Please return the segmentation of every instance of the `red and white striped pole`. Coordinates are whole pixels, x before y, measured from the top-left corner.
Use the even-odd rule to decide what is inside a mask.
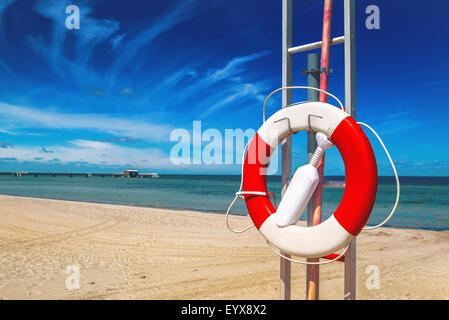
[[[331,29],[332,7],[332,0],[325,0],[324,3],[323,26],[322,40],[321,63],[320,90],[328,91],[329,59],[331,39]],[[313,217],[313,221],[312,225],[317,225],[321,223],[324,179],[324,154],[317,168],[319,176],[319,182],[315,191],[313,199],[314,206]],[[309,269],[309,279],[307,295],[307,300],[314,300],[318,299],[318,289],[319,269],[319,265],[311,265]],[[327,95],[321,92],[320,91],[319,100],[321,102],[327,102]],[[320,259],[310,259],[310,261],[315,262]]]

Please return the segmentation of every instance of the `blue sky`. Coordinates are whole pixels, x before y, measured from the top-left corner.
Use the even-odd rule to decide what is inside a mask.
[[[107,172],[120,171],[127,167],[164,173],[239,173],[239,165],[175,165],[169,160],[170,151],[175,143],[170,141],[170,132],[181,127],[191,132],[193,121],[201,120],[203,129],[216,129],[224,135],[225,129],[257,129],[261,123],[261,108],[266,95],[281,85],[281,1],[228,0],[138,1],[60,1],[0,0],[0,171],[20,170],[29,171],[86,171]],[[375,127],[386,143],[401,175],[449,175],[449,150],[445,130],[449,110],[447,106],[449,61],[447,36],[449,27],[445,14],[449,8],[445,2],[432,0],[426,2],[408,1],[406,7],[402,1],[357,1],[356,16],[357,40],[357,119]],[[293,4],[293,45],[320,40],[321,36],[323,1],[305,0]],[[328,90],[344,100],[343,46],[332,46],[331,51],[331,75]],[[375,3],[380,9],[380,30],[368,30],[365,26],[365,7]],[[338,151],[331,149],[327,154],[326,175],[342,175],[344,170]],[[306,158],[305,133],[294,137],[293,167],[302,165]],[[81,11],[80,30],[67,30],[65,8],[71,4],[77,5]],[[334,1],[332,36],[343,35],[343,14],[342,1]],[[294,84],[306,85],[306,78],[301,72],[306,66],[306,54],[294,55]],[[374,146],[381,175],[392,175],[387,159],[373,136],[368,134]],[[273,113],[280,105],[280,95],[269,105],[268,114]],[[306,94],[294,93],[294,101],[304,101]]]

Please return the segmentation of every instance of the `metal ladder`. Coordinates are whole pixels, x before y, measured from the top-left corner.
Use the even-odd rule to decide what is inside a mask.
[[[355,0],[343,0],[344,4],[344,36],[332,38],[331,45],[344,44],[345,91],[345,111],[355,119],[356,115],[356,93],[355,60]],[[298,53],[313,50],[321,47],[322,42],[320,41],[298,46],[292,48],[292,0],[282,0],[282,87],[292,86],[292,55]],[[344,263],[344,299],[349,300],[356,299],[356,240],[354,239],[350,244],[345,256]],[[290,136],[282,142],[282,190],[285,190],[292,175],[292,137]],[[281,300],[289,300],[291,296],[291,262],[281,257],[280,264],[280,296]],[[292,104],[292,95],[291,90],[282,90],[282,108],[286,108]]]

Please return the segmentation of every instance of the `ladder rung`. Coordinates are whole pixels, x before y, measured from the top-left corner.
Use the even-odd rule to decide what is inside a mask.
[[[322,46],[322,41],[317,41],[319,42],[315,42],[299,46],[289,48],[288,51],[289,54],[293,54],[301,52],[308,51],[319,48]],[[345,38],[344,36],[340,36],[332,39],[330,44],[333,45],[344,43]]]

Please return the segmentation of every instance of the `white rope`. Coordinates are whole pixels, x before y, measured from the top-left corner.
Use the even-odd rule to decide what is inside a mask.
[[[275,90],[268,95],[264,102],[263,107],[263,122],[265,122],[266,104],[271,96],[277,92],[290,89],[301,89],[314,90],[325,94],[335,99],[338,103],[343,111],[345,111],[345,109],[343,105],[339,99],[334,95],[326,91],[314,87],[304,86],[288,86],[286,87],[282,87]]]
[[[267,243],[270,247],[278,256],[282,257],[282,258],[295,263],[309,265],[319,265],[328,264],[336,261],[342,257],[345,254],[349,247],[349,245],[347,245],[341,253],[335,258],[327,261],[315,262],[304,261],[292,259],[284,255],[280,252],[278,252],[272,244],[267,240],[266,241]],[[320,258],[315,258],[318,259]]]
[[[236,196],[231,203],[226,213],[225,218],[226,225],[228,229],[229,230],[234,233],[242,233],[253,227],[254,227],[254,225],[250,225],[241,230],[238,230],[232,229],[229,223],[228,219],[229,213],[231,209],[235,203],[239,198],[240,197],[236,195]]]
[[[225,217],[225,222],[228,229],[229,230],[234,233],[242,233],[255,226],[253,224],[241,230],[233,230],[229,224],[229,214],[232,208],[235,203],[239,198],[242,199],[244,194],[249,194],[267,196],[267,192],[253,191],[242,191],[243,185],[243,167],[245,159],[246,151],[249,145],[253,138],[249,140],[244,149],[242,159],[241,178],[239,190],[235,195],[235,197],[228,208]]]
[[[362,122],[356,122],[360,125],[364,126],[370,130],[376,137],[380,143],[384,150],[389,160],[393,170],[395,176],[397,189],[395,204],[394,204],[393,208],[387,218],[381,223],[377,225],[373,226],[364,227],[362,230],[371,230],[376,229],[382,226],[389,221],[395,212],[397,208],[399,202],[400,196],[400,184],[397,172],[393,161],[389,153],[382,140],[374,129],[368,125]]]

